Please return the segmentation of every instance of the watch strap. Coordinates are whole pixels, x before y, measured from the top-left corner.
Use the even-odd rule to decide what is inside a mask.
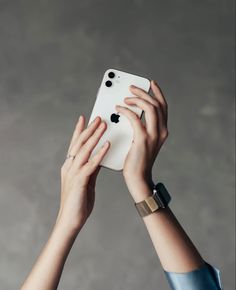
[[[157,183],[153,188],[153,195],[148,197],[142,201],[134,204],[140,216],[143,217],[152,213],[158,210],[158,209],[167,207],[168,203],[170,202],[171,198],[168,192],[163,183]]]

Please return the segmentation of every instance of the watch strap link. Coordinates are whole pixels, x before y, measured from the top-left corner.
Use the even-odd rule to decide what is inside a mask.
[[[135,204],[137,210],[141,217],[143,217],[150,214],[151,213],[155,211],[160,207],[159,203],[154,200],[153,196],[149,196],[143,201]]]

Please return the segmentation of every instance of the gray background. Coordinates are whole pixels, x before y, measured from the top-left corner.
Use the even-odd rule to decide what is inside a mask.
[[[225,289],[234,289],[234,104],[234,1],[193,1],[188,0],[172,1],[87,1],[6,0],[0,2],[0,221],[0,288],[6,290],[19,288],[47,240],[55,220],[59,204],[60,184],[60,170],[74,126],[79,115],[84,113],[87,121],[95,99],[96,92],[105,69],[112,67],[156,79],[162,87],[169,104],[169,137],[156,161],[153,171],[154,179],[164,181],[173,197],[172,208],[206,260],[221,269]],[[135,210],[121,174],[102,168],[97,183],[97,198],[94,210],[86,225],[80,233],[67,261],[59,288],[68,290],[81,289],[113,289],[169,289],[164,275],[145,227]]]

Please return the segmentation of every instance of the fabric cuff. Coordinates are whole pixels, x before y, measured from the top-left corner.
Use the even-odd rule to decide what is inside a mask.
[[[172,290],[223,290],[221,281],[220,276],[220,271],[216,268],[205,262],[205,265],[193,271],[185,273],[180,273],[170,272],[164,271],[167,278],[169,284]]]

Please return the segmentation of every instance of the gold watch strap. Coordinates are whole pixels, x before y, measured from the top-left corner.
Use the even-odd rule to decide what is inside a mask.
[[[159,209],[160,207],[160,206],[156,201],[153,196],[149,196],[144,200],[138,203],[135,203],[136,208],[140,216],[143,217],[150,214],[155,211]]]
[[[163,183],[159,183],[153,187],[153,195],[148,197],[142,201],[134,204],[140,216],[143,217],[152,213],[156,211],[160,208],[165,208],[168,204],[171,199],[171,198]]]

